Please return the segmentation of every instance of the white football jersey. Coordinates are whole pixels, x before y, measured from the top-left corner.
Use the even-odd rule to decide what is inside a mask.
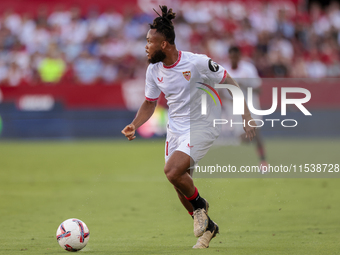
[[[227,75],[226,70],[221,66],[217,64],[205,55],[190,53],[192,52],[179,51],[178,59],[172,66],[166,66],[161,62],[149,65],[146,74],[145,98],[149,101],[156,101],[162,91],[164,93],[169,109],[168,113],[169,117],[168,127],[172,132],[182,134],[189,131],[194,127],[205,128],[212,125],[212,119],[220,117],[221,101],[213,85],[223,82]],[[203,116],[201,110],[202,94],[207,94],[207,114]]]

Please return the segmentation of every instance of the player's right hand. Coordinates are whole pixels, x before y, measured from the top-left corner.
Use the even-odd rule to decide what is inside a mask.
[[[128,138],[129,142],[130,141],[136,138],[135,133],[135,126],[132,124],[127,125],[121,132]]]

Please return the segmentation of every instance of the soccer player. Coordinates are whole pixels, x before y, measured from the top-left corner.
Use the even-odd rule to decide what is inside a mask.
[[[175,14],[165,6],[160,6],[162,14],[153,21],[147,34],[146,54],[150,63],[146,73],[145,100],[138,111],[134,120],[121,131],[130,140],[135,139],[135,131],[153,115],[160,92],[164,93],[169,109],[168,113],[169,117],[165,150],[165,164],[164,171],[168,179],[174,186],[180,200],[194,220],[194,234],[198,239],[193,248],[208,248],[210,241],[219,231],[219,227],[208,215],[209,204],[199,193],[193,182],[190,171],[194,166],[207,152],[219,134],[219,129],[213,126],[212,119],[218,111],[211,110],[215,105],[212,99],[207,100],[207,115],[201,114],[201,97],[205,90],[209,89],[216,92],[213,87],[216,83],[224,83],[237,85],[222,66],[215,63],[206,56],[177,50],[175,43],[175,34],[173,24],[171,20],[175,18]],[[245,112],[242,116],[246,124],[244,128],[249,140],[255,136],[255,128],[248,125],[248,121],[253,121],[245,102]]]
[[[260,103],[259,96],[261,89],[261,80],[258,74],[256,67],[252,63],[245,61],[241,59],[242,56],[240,48],[236,46],[229,47],[229,60],[231,61],[223,66],[228,70],[229,75],[231,75],[239,85],[243,92],[246,99],[247,97],[247,87],[252,88],[253,94],[252,96],[254,108],[260,110]],[[232,118],[234,122],[240,122],[240,116],[236,116],[232,115],[232,98],[228,92],[222,90],[222,94],[226,99],[223,105],[225,114],[228,115],[224,118],[228,120],[228,119]],[[256,143],[256,147],[259,157],[261,166],[267,166],[267,165],[263,140],[259,129],[256,129],[256,134],[255,139]],[[240,137],[243,142],[247,142],[247,139],[245,139],[244,133],[241,125],[234,125],[233,130],[235,136]],[[262,116],[253,115],[254,119],[261,119],[262,121]]]

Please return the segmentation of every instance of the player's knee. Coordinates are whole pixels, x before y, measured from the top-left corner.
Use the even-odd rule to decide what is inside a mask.
[[[165,174],[168,179],[172,184],[176,184],[179,177],[180,176],[176,173],[178,173],[178,169],[175,168],[177,167],[166,166],[164,169]]]

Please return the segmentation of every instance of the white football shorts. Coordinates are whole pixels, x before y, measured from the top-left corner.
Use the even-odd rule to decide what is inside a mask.
[[[170,158],[174,151],[179,151],[183,152],[188,155],[193,159],[196,165],[205,155],[218,137],[215,133],[208,129],[190,134],[190,132],[183,134],[178,134],[171,132],[168,128],[165,146],[165,163]]]

